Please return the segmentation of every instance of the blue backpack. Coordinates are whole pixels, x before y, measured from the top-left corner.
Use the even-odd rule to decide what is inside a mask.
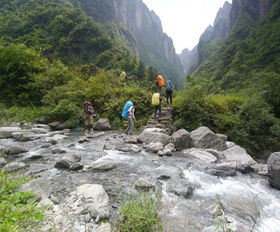
[[[173,90],[173,88],[170,80],[168,80],[167,83],[166,91],[168,92],[172,92]]]
[[[128,115],[128,111],[131,106],[133,106],[133,102],[129,101],[127,101],[122,111],[122,116],[125,120],[126,119]]]

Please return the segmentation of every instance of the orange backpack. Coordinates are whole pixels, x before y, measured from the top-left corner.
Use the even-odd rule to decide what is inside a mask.
[[[158,85],[158,86],[163,87],[165,86],[165,81],[163,77],[164,76],[158,75],[156,78]]]

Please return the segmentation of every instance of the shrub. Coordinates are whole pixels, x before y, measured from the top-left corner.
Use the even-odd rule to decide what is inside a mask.
[[[35,198],[33,194],[29,192],[18,192],[17,189],[20,185],[26,182],[31,179],[28,177],[18,177],[11,175],[7,174],[4,172],[0,171],[0,232],[18,232],[24,230],[28,230],[28,228],[33,228],[35,224],[43,219],[43,210],[36,207]]]
[[[144,195],[140,196],[135,196],[130,200],[123,204],[120,209],[120,214],[124,220],[119,224],[120,232],[158,232],[162,231],[162,227],[160,218],[157,211],[157,205],[155,200],[151,197]]]

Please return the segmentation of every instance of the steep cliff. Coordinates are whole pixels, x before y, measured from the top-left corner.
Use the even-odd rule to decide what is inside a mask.
[[[182,64],[184,65],[184,71],[187,75],[188,74],[192,73],[196,69],[198,62],[198,51],[197,46],[192,49],[193,50],[184,49],[182,52],[179,56],[180,59]]]
[[[235,24],[238,18],[244,13],[246,14],[254,20],[256,20],[262,17],[270,10],[272,5],[277,1],[275,0],[233,0],[232,5],[232,9],[230,13],[230,27],[232,28]]]
[[[111,21],[129,30],[135,40],[134,46],[140,55],[141,59],[148,65],[155,67],[159,72],[169,78],[173,79],[178,85],[182,86],[183,82],[183,69],[179,59],[175,51],[172,40],[163,31],[160,19],[153,11],[151,12],[144,3],[140,0],[73,0],[74,4],[82,9],[86,14],[90,16],[96,21],[102,23],[107,23]]]

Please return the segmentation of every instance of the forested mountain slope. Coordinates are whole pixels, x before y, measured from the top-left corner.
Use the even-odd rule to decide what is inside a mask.
[[[280,91],[280,0],[272,1],[268,0],[262,1],[245,1],[233,0],[231,15],[232,28],[228,37],[217,51],[212,53],[200,66],[196,72],[189,79],[186,85],[186,89],[177,99],[176,107],[177,117],[177,125],[184,126],[190,129],[202,124],[207,125],[214,130],[227,134],[231,139],[247,148],[251,152],[260,158],[272,151],[278,151],[280,148]]]
[[[92,101],[98,115],[110,118],[115,126],[119,126],[123,123],[120,116],[122,105],[129,99],[139,103],[138,112],[142,117],[138,122],[140,126],[149,110],[148,103],[150,99],[149,91],[152,86],[150,81],[154,79],[156,72],[152,67],[146,67],[135,50],[127,45],[126,40],[115,23],[111,23],[105,26],[94,21],[77,8],[68,0],[0,0],[0,7],[0,112],[0,124],[6,124],[13,120],[32,120],[42,115],[51,120],[58,120],[70,126],[77,126],[81,120],[81,105],[83,101],[88,100]]]
[[[118,25],[118,30],[126,39],[128,45],[136,49],[144,63],[155,68],[162,74],[176,82],[178,86],[182,87],[184,81],[183,74],[183,69],[174,48],[172,40],[163,31],[160,19],[154,12],[149,10],[145,4],[140,0],[72,0],[75,6],[79,7],[79,8],[96,21],[101,23],[106,26],[112,22]]]

